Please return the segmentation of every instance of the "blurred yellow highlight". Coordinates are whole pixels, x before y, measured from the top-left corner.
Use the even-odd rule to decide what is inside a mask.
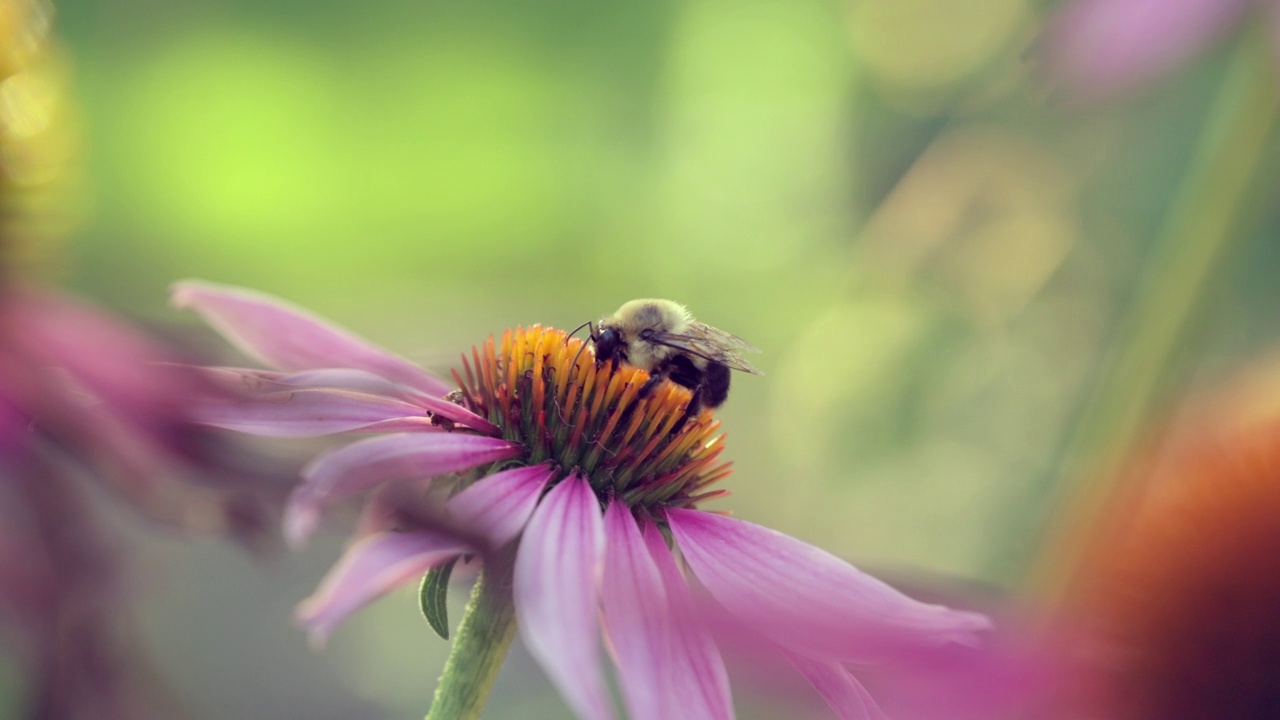
[[[973,74],[1005,48],[1018,28],[1029,19],[1025,0],[850,0],[852,6],[848,22],[854,41],[855,50],[873,77],[891,91],[933,90],[964,79]]]
[[[922,274],[937,281],[985,322],[998,323],[1015,314],[1031,300],[1056,270],[1078,238],[1076,198],[1077,183],[1050,152],[1027,140],[995,128],[968,128],[947,134],[927,149],[872,216],[863,233],[864,248],[879,269],[902,278]]]

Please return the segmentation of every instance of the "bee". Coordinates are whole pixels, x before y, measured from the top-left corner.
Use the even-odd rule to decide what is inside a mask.
[[[678,430],[688,418],[696,415],[703,407],[715,409],[724,403],[728,396],[731,369],[757,375],[764,375],[741,356],[743,352],[761,352],[736,336],[695,320],[683,305],[664,299],[639,299],[626,302],[614,313],[601,319],[597,326],[587,322],[597,362],[624,362],[649,373],[650,377],[637,393],[641,399],[652,392],[663,380],[668,379],[692,391],[692,396],[681,419],[673,429]]]

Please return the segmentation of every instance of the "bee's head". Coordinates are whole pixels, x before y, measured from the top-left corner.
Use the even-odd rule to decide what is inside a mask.
[[[613,326],[602,323],[598,332],[592,336],[597,362],[607,362],[625,359],[625,352],[623,339],[620,330]]]

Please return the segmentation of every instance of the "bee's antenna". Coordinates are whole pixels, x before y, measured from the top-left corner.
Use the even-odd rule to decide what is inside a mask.
[[[568,339],[576,335],[579,331],[585,327],[592,326],[591,333],[594,336],[594,328],[591,321],[588,321],[578,326],[566,336],[566,344]]]
[[[597,335],[592,321],[587,321],[575,329],[566,339],[566,344],[569,336],[570,338],[584,327],[589,327],[589,336],[593,341]],[[570,369],[570,378],[572,378],[573,374],[577,367],[577,363],[587,343],[583,342],[575,356]]]

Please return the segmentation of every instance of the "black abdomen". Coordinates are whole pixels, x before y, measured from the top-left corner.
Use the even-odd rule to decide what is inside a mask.
[[[704,394],[702,399],[705,406],[714,409],[723,404],[727,398],[731,379],[731,371],[727,366],[712,362],[708,362],[702,384]]]
[[[730,384],[730,369],[723,365],[708,361],[705,368],[699,367],[685,355],[675,355],[665,360],[654,369],[655,375],[667,378],[676,383],[693,391],[693,396],[686,411],[686,417],[695,415],[704,407],[714,409],[723,404],[727,397]]]

